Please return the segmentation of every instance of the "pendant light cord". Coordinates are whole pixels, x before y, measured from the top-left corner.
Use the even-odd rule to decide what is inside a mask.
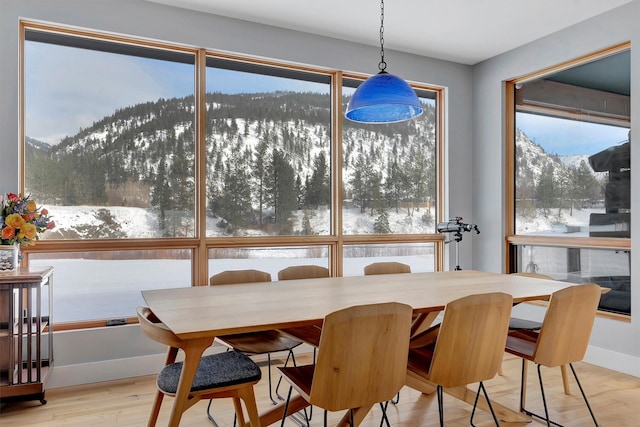
[[[378,65],[380,72],[385,72],[386,66],[387,65],[384,59],[384,0],[381,0],[381,4],[380,11],[381,9],[380,20],[381,24],[380,25],[380,31],[379,35],[380,39],[380,45],[381,47],[380,52],[381,56],[381,60]]]

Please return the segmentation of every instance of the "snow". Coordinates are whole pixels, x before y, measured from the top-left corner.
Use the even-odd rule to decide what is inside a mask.
[[[103,255],[84,252],[52,254],[32,254],[29,259],[32,266],[54,266],[54,322],[63,322],[133,316],[137,305],[143,304],[141,290],[191,286],[191,260],[187,258],[188,250],[164,250],[149,259],[144,259],[148,252],[128,251],[124,253],[132,259],[103,260]],[[225,249],[216,250],[209,262],[209,275],[225,270],[254,268],[270,272],[275,281],[279,270],[292,265],[311,264],[328,266],[327,246],[305,247]],[[53,239],[63,229],[81,234],[82,229],[104,225],[96,216],[100,209],[107,209],[129,238],[160,238],[155,212],[149,209],[115,206],[70,206],[46,205],[57,226],[50,234]],[[359,245],[345,247],[344,276],[361,275],[365,265],[377,261],[401,261],[410,265],[413,272],[434,271],[433,244],[397,244],[371,245],[365,250],[358,251]],[[435,225],[423,224],[421,217],[425,210],[417,211],[413,217],[407,217],[406,209],[389,212],[389,223],[394,233],[432,233]],[[343,211],[346,234],[371,234],[375,219],[368,210],[362,215],[359,208],[348,208]],[[319,235],[328,235],[330,231],[330,209],[320,207],[310,219],[313,227]],[[208,236],[229,237],[216,224],[220,218],[207,218]],[[298,223],[302,223],[303,211],[297,211]],[[118,251],[118,256],[122,257],[124,251]],[[251,235],[266,235],[262,232]]]

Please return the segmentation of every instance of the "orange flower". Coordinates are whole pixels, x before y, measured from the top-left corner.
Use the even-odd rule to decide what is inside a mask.
[[[2,239],[12,239],[14,236],[15,238],[15,229],[12,227],[8,226],[2,229]]]
[[[48,211],[46,208],[42,208],[44,209],[41,209],[40,215],[43,216],[47,216],[49,212]]]

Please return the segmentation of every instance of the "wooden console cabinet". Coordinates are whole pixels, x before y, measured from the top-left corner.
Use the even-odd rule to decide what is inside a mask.
[[[46,404],[44,387],[45,381],[53,366],[53,331],[51,326],[52,312],[52,281],[53,267],[43,268],[23,268],[10,272],[0,272],[0,401],[15,400],[30,400],[37,399]]]

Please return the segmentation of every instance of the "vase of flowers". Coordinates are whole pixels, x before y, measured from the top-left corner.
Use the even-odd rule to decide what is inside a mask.
[[[37,206],[36,202],[29,195],[25,196],[21,194],[9,193],[4,197],[0,196],[0,271],[12,271],[18,267],[20,246],[33,246],[38,239],[40,234],[55,227],[55,223],[50,217],[47,209]]]

